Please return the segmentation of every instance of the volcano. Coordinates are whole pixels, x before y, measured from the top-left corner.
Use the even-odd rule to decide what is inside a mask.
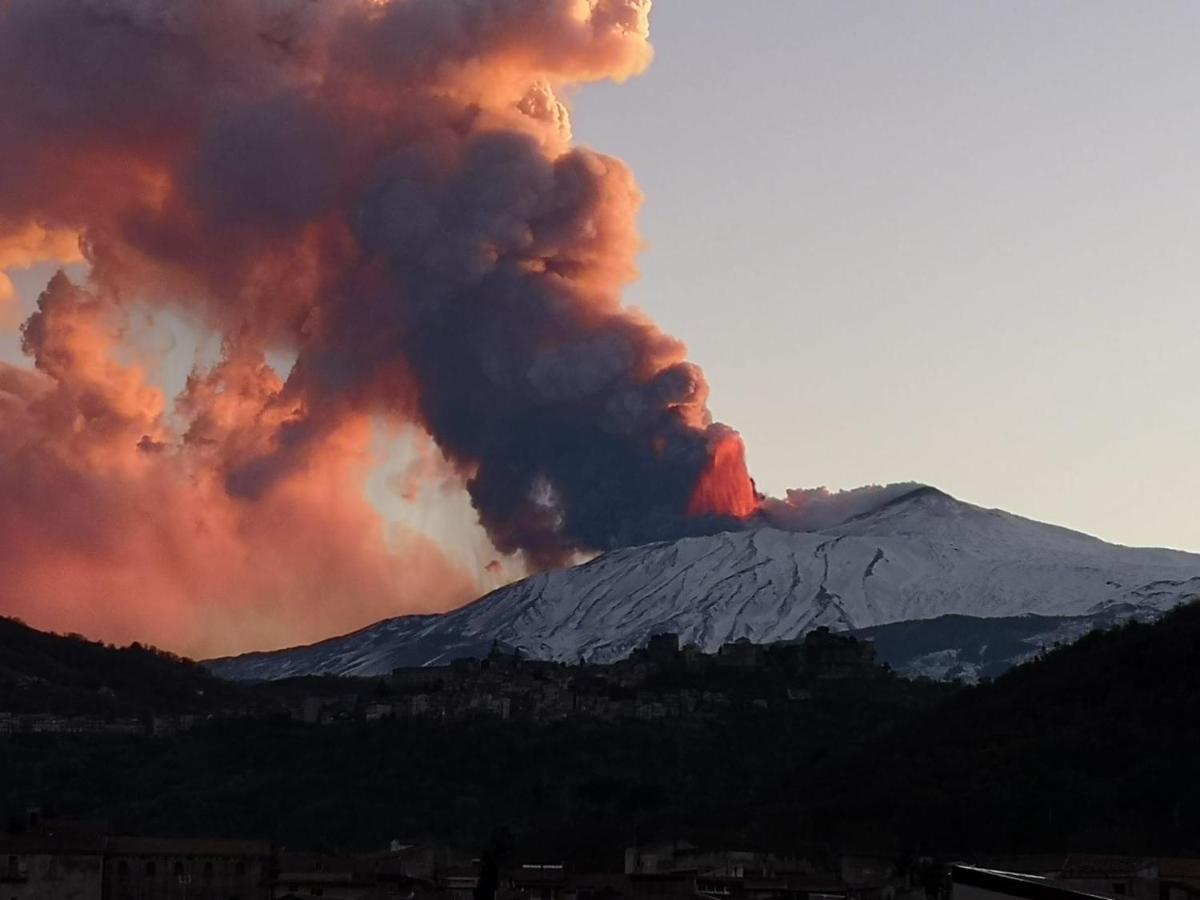
[[[1074,636],[1119,617],[1153,617],[1179,603],[1200,596],[1200,555],[1170,550],[1127,548],[1070,530],[966,503],[926,486],[907,493],[874,510],[816,532],[791,532],[761,527],[615,550],[578,567],[542,573],[498,590],[451,614],[399,617],[310,646],[210,661],[209,668],[225,678],[268,679],[306,674],[379,675],[399,666],[444,664],[458,657],[483,655],[496,639],[543,660],[608,662],[625,656],[656,632],[673,632],[709,651],[738,638],[762,643],[794,639],[819,626],[845,631],[957,615],[997,621],[1024,616],[1071,617]]]

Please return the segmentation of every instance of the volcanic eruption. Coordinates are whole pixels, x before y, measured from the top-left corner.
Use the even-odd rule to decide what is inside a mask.
[[[728,428],[719,428],[711,445],[708,461],[695,484],[688,508],[688,515],[695,518],[712,517],[719,519],[748,519],[760,509],[760,501],[746,467],[744,444],[739,434]]]
[[[287,596],[306,635],[327,632],[336,610],[350,604],[365,618],[398,598],[425,608],[467,600],[468,582],[414,536],[392,534],[362,496],[374,422],[403,422],[427,432],[464,486],[493,545],[538,567],[562,562],[572,554],[736,525],[759,508],[739,436],[708,414],[708,385],[679,342],[620,300],[641,245],[634,222],[642,198],[626,165],[574,143],[563,91],[587,81],[630,78],[650,62],[647,0],[7,0],[0,16],[0,260],[86,258],[86,283],[55,277],[22,332],[32,367],[0,365],[0,609],[53,625],[69,619],[108,634],[133,632],[150,620],[174,623],[154,637],[172,644],[203,620],[241,629],[268,620]],[[221,341],[220,359],[200,362],[173,404],[148,378],[156,362],[130,339],[132,315],[167,308]],[[273,350],[295,357],[289,372],[276,372],[267,362]]]

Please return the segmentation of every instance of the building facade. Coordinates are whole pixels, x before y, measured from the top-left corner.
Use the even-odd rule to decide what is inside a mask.
[[[265,842],[123,837],[111,837],[106,840],[104,856],[103,900],[267,900],[270,896],[273,866],[271,845]]]

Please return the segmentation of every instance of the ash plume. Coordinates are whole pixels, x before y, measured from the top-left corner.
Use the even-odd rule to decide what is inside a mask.
[[[91,269],[86,285],[55,278],[23,332],[35,370],[0,366],[0,570],[0,608],[47,624],[81,620],[106,636],[144,632],[176,647],[196,628],[206,650],[290,600],[297,630],[274,641],[319,636],[351,604],[359,625],[379,607],[443,608],[467,598],[468,579],[415,537],[397,544],[362,495],[373,420],[398,420],[424,428],[468,492],[494,547],[539,567],[612,546],[737,526],[759,507],[737,433],[710,419],[706,381],[679,341],[621,302],[621,290],[636,274],[638,188],[621,161],[573,144],[562,91],[582,82],[633,77],[651,61],[646,0],[0,0],[0,264],[83,255]],[[223,359],[194,373],[173,405],[144,378],[144,362],[121,343],[130,310],[167,305],[223,339]],[[296,364],[282,381],[264,360],[278,348],[295,353]]]

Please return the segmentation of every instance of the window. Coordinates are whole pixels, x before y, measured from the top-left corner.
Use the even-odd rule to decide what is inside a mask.
[[[149,877],[152,877],[156,875],[156,865],[154,861],[150,860],[145,862],[144,867],[144,874]]]
[[[205,861],[203,868],[203,874],[206,879],[212,879],[214,874],[214,866],[212,861]]]
[[[175,861],[173,868],[173,874],[176,876],[182,876],[184,873],[184,864],[180,861]]]

